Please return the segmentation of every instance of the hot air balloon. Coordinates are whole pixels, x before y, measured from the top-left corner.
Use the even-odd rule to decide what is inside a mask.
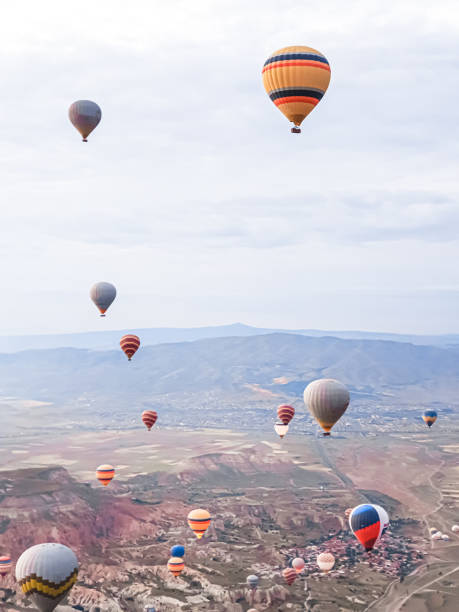
[[[69,109],[69,118],[71,122],[81,135],[84,142],[87,142],[87,138],[99,123],[102,115],[100,107],[94,102],[87,100],[79,100],[72,104]]]
[[[100,316],[105,318],[105,313],[114,300],[116,296],[116,288],[111,283],[105,282],[98,282],[91,287],[90,293],[90,297],[101,313]]]
[[[441,537],[442,540],[445,541],[449,541],[450,538],[449,537],[447,534],[442,534]]]
[[[285,436],[288,431],[289,427],[289,426],[281,422],[277,422],[276,424],[275,422],[274,428],[275,432],[279,435],[281,439]]]
[[[278,419],[285,425],[288,425],[292,419],[295,413],[295,411],[293,407],[289,405],[280,405],[277,410]]]
[[[246,580],[248,585],[250,589],[255,590],[257,587],[259,583],[259,579],[258,576],[254,575],[249,575]]]
[[[378,512],[382,528],[381,532],[381,536],[384,535],[390,525],[389,516],[386,510],[382,507],[376,504],[372,505],[375,507]]]
[[[367,552],[373,549],[374,546],[381,534],[383,527],[381,523],[379,514],[376,508],[370,504],[362,504],[353,509],[349,518],[350,528]]]
[[[433,532],[432,536],[431,536],[433,540],[441,540],[442,538],[442,533],[438,531],[434,533]]]
[[[183,557],[185,554],[185,549],[183,545],[173,545],[170,551],[171,557]]]
[[[317,557],[317,564],[322,572],[328,572],[334,567],[335,561],[335,557],[331,553],[327,552],[322,552]]]
[[[211,517],[208,511],[203,509],[195,509],[190,512],[187,517],[188,523],[190,527],[193,531],[198,539],[202,538],[205,532],[208,528],[211,522]]]
[[[185,565],[182,557],[171,557],[168,562],[167,566],[170,572],[176,577],[178,577],[183,570]]]
[[[128,334],[121,337],[120,344],[121,348],[128,358],[128,361],[131,361],[132,356],[136,353],[140,345],[140,338],[136,335],[132,334]]]
[[[8,555],[3,555],[5,556],[0,556],[0,575],[3,576],[7,575],[10,571],[12,566],[11,557]]]
[[[434,410],[426,410],[423,415],[422,418],[429,428],[434,424],[437,419],[437,412]]]
[[[41,612],[52,612],[56,607],[66,596],[77,580],[78,568],[77,558],[71,549],[61,544],[55,543],[44,543],[33,546],[25,551],[19,558],[16,564],[16,578],[21,586],[23,592],[30,597]]]
[[[437,529],[432,527],[432,528],[429,529],[429,533],[432,534],[437,532],[438,531]]]
[[[339,381],[332,379],[319,379],[310,383],[306,388],[304,392],[304,401],[313,416],[324,430],[324,435],[329,436],[331,429],[344,413],[348,406],[350,399],[349,393],[345,386]]]
[[[347,508],[345,511],[345,518],[348,519],[352,511],[352,508]]]
[[[155,423],[157,419],[157,415],[158,416],[156,411],[149,410],[145,410],[142,414],[142,418],[141,416],[143,422],[146,426],[148,430],[149,432]]]
[[[281,49],[272,54],[266,61],[262,70],[263,84],[266,91],[273,102],[294,126],[291,130],[294,133],[301,133],[300,126],[304,119],[315,107],[322,98],[328,87],[331,75],[329,63],[324,55],[312,48],[305,46],[290,46]]]
[[[103,464],[98,467],[96,472],[96,476],[99,481],[105,486],[109,484],[114,477],[115,473],[115,469],[111,465],[107,464]]]
[[[305,562],[303,558],[298,557],[292,560],[292,567],[297,573],[301,573],[303,570],[305,566]]]
[[[456,524],[452,526],[452,531],[455,533],[459,532],[459,525]]]
[[[295,581],[297,577],[297,573],[294,569],[289,567],[290,568],[285,568],[282,572],[283,577],[286,583],[290,586]]]
[[[144,608],[144,612],[156,612],[156,608],[152,606],[146,605]]]

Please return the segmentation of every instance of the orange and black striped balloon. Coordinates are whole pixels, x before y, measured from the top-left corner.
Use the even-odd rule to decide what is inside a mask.
[[[285,581],[289,587],[295,581],[297,577],[297,573],[294,569],[289,567],[283,570],[282,574]]]
[[[207,510],[201,509],[196,509],[191,511],[188,515],[187,519],[190,527],[193,531],[198,539],[202,538],[205,532],[208,528],[211,522],[211,518],[210,514]]]
[[[107,464],[103,464],[98,467],[96,473],[97,478],[105,487],[109,484],[114,477],[115,473],[115,469],[111,465]]]
[[[156,411],[149,410],[145,410],[142,414],[142,418],[141,416],[143,422],[146,426],[148,430],[149,432],[155,423],[157,419],[158,416]]]
[[[330,80],[330,67],[328,61],[323,54],[312,48],[305,46],[290,46],[281,49],[272,54],[266,61],[262,70],[263,84],[270,98],[279,109],[295,126],[291,132],[300,132],[299,127],[307,115],[312,111],[322,98],[328,87]]]
[[[121,337],[120,344],[121,348],[127,356],[130,362],[132,357],[136,352],[140,345],[140,338],[136,335],[132,334],[128,334]]]
[[[292,419],[295,413],[295,409],[292,406],[288,405],[280,405],[277,410],[278,417],[279,419],[284,425],[288,425]]]
[[[170,572],[176,577],[178,577],[183,570],[185,566],[183,559],[184,558],[176,557],[171,557],[168,562],[167,566]]]

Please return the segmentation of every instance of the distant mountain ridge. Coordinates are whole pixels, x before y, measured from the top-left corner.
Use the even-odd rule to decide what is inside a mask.
[[[117,346],[121,336],[127,333],[134,333],[140,336],[143,347],[166,343],[188,342],[202,339],[232,337],[245,337],[278,333],[299,335],[313,337],[331,337],[343,339],[370,340],[381,340],[410,343],[417,345],[438,346],[449,348],[459,349],[459,334],[430,335],[397,334],[378,332],[350,331],[335,331],[304,329],[292,330],[261,328],[250,326],[240,323],[227,325],[190,328],[156,328],[130,329],[111,331],[95,331],[80,333],[13,336],[0,336],[0,353],[11,353],[21,351],[38,349],[69,348],[108,350]]]
[[[295,334],[276,333],[246,337],[217,338],[142,347],[129,364],[120,349],[107,351],[67,348],[28,351],[0,355],[0,394],[46,400],[72,399],[87,395],[116,398],[122,395],[137,399],[150,397],[156,394],[219,391],[232,393],[241,391],[251,385],[260,385],[275,392],[299,394],[307,383],[316,378],[327,377],[340,379],[352,389],[365,393],[384,393],[400,395],[413,389],[431,396],[457,397],[459,390],[459,353],[441,348],[377,340],[348,340],[330,337],[314,338]]]

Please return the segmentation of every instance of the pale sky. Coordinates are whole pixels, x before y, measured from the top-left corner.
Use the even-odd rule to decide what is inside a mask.
[[[251,325],[291,328],[350,329],[420,333],[459,332],[459,171],[459,8],[456,1],[372,1],[238,0],[61,2],[33,0],[4,4],[0,24],[0,66],[3,85],[0,100],[0,176],[3,298],[0,303],[0,334],[18,334],[167,326],[215,325],[240,321]],[[291,135],[288,121],[269,100],[262,86],[261,69],[266,58],[278,48],[301,43],[322,51],[331,63],[332,79],[326,96],[304,123],[302,135]],[[77,99],[92,99],[102,107],[102,121],[85,145],[67,118],[68,106]],[[115,283],[119,295],[104,322],[88,298],[89,287],[98,279]]]

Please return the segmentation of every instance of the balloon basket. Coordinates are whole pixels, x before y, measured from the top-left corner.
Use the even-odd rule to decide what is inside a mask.
[[[295,126],[296,127],[291,128],[291,133],[293,133],[297,134],[301,133],[301,129],[300,128]]]

